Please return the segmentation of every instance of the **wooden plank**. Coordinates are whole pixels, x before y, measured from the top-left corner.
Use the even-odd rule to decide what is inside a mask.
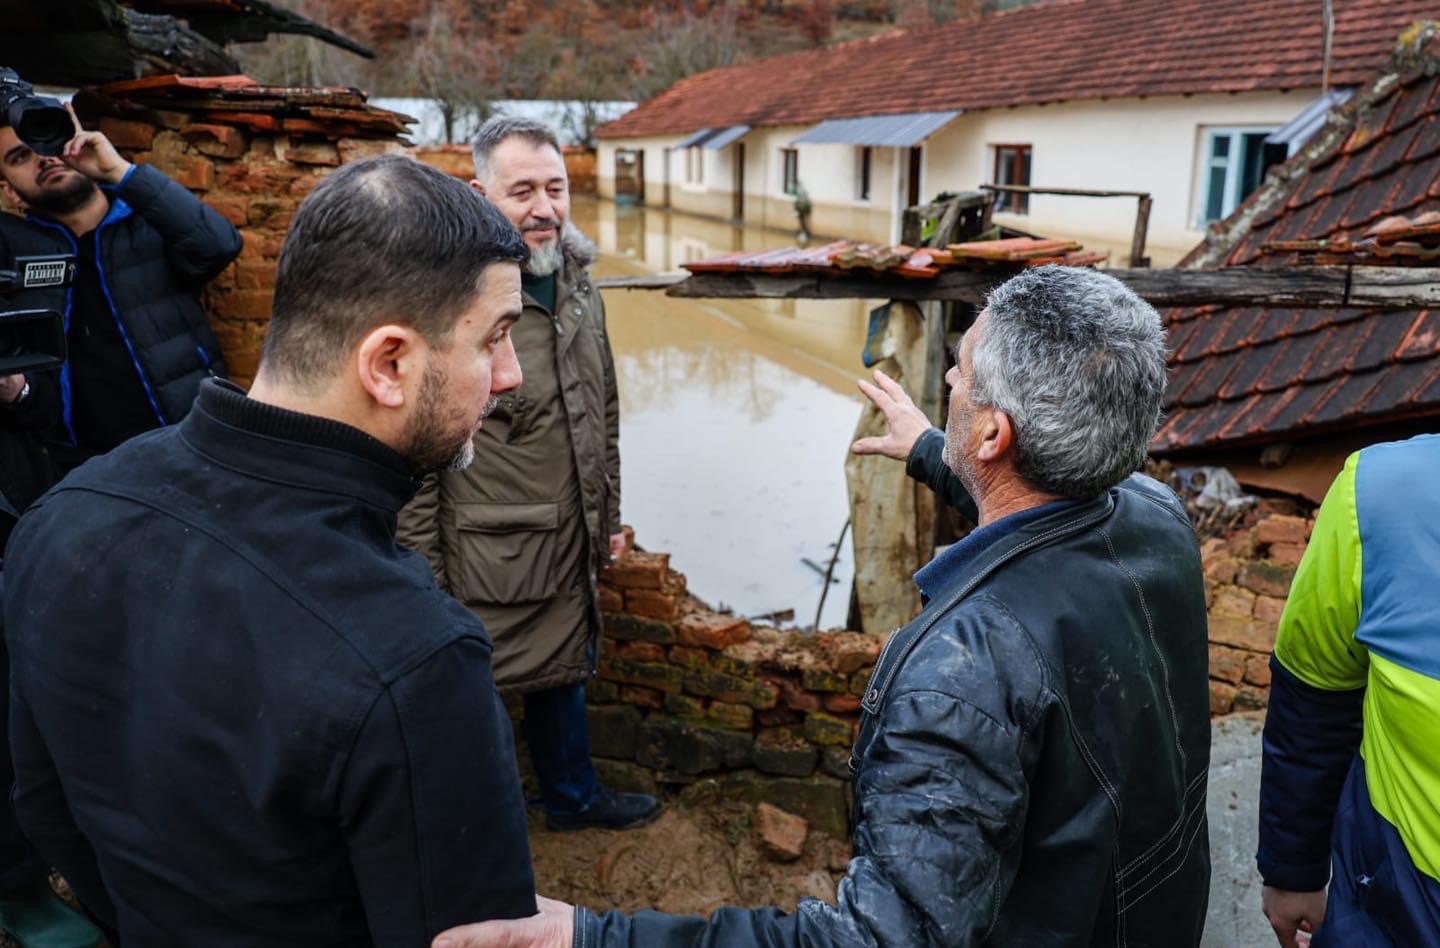
[[[1199,270],[1116,268],[1105,270],[1157,306],[1194,305],[1269,305],[1426,307],[1440,304],[1440,268],[1314,266],[1269,269],[1252,267]],[[946,300],[982,302],[990,290],[1019,271],[1016,267],[982,271],[949,270],[928,281],[854,272],[822,277],[811,274],[697,274],[667,287],[667,295],[688,298],[764,298]]]
[[[633,276],[599,278],[593,281],[597,289],[623,289],[627,290],[646,289],[666,289],[686,280],[689,276],[681,271],[671,273],[649,274]]]

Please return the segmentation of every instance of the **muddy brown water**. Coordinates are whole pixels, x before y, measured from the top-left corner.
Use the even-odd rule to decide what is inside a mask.
[[[796,624],[812,624],[823,584],[821,575],[804,561],[826,566],[848,511],[843,466],[862,400],[854,383],[865,371],[860,356],[870,309],[880,301],[677,300],[656,291],[605,291],[605,299],[621,397],[622,513],[645,548],[668,552],[697,596],[747,615],[794,608]],[[726,224],[655,209],[585,199],[576,203],[573,219],[602,249],[596,275],[613,276],[672,271],[682,263],[723,253],[794,245],[794,235]],[[853,569],[848,537],[836,566],[821,625],[830,628],[844,623]]]

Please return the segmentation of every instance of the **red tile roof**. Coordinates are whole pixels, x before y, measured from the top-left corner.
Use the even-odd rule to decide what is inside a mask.
[[[1172,356],[1165,419],[1151,448],[1159,454],[1281,440],[1343,428],[1440,415],[1440,311],[1409,309],[1188,307],[1166,311]],[[1440,207],[1440,77],[1415,72],[1391,84],[1377,84],[1345,108],[1343,122],[1291,161],[1292,178],[1275,177],[1222,225],[1218,239],[1226,266],[1293,265],[1301,262],[1295,253],[1261,253],[1262,244],[1275,241],[1360,240],[1381,218],[1398,214],[1416,216]]]
[[[969,110],[1084,99],[1317,88],[1321,81],[1321,5],[1315,0],[1054,0],[1020,9],[928,29],[899,33],[712,70],[686,78],[596,132],[602,139],[686,133],[705,127],[809,124],[832,118],[926,111]],[[1436,0],[1336,0],[1332,77],[1336,85],[1360,85],[1381,70],[1397,34],[1414,20],[1437,15]]]

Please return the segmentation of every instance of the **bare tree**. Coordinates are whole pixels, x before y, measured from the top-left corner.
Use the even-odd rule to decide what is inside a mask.
[[[743,49],[737,28],[735,9],[725,6],[713,10],[706,16],[697,16],[688,12],[657,17],[640,61],[644,63],[644,73],[634,80],[632,87],[637,98],[648,98],[687,76],[711,69],[736,63],[741,57]]]

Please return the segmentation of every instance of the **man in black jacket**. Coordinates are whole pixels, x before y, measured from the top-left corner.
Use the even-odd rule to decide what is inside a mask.
[[[1165,377],[1163,330],[1157,312],[1115,280],[1094,271],[1049,266],[1026,272],[997,289],[959,349],[945,433],[937,432],[894,383],[866,389],[891,419],[889,436],[857,443],[855,450],[908,460],[911,473],[959,503],[973,497],[980,526],[915,574],[926,608],[892,636],[871,678],[851,767],[854,777],[854,856],[833,905],[807,899],[789,916],[773,910],[718,909],[708,919],[590,912],[546,900],[534,918],[466,927],[435,940],[436,947],[672,946],[1195,946],[1200,941],[1208,893],[1209,866],[1205,808],[1209,739],[1205,602],[1197,541],[1181,504],[1167,488],[1134,472],[1155,429]]]
[[[140,436],[76,471],[33,507],[14,532],[6,565],[5,631],[12,663],[11,733],[16,773],[15,807],[23,828],[98,920],[132,946],[422,945],[442,929],[472,917],[520,917],[536,911],[524,807],[509,722],[492,683],[489,638],[476,618],[437,588],[424,558],[395,546],[396,518],[424,472],[469,463],[473,435],[493,397],[522,381],[508,331],[522,308],[519,265],[528,255],[522,238],[500,213],[462,183],[408,158],[393,156],[344,166],[315,188],[294,218],[280,257],[272,320],[259,373],[249,396],[225,382],[203,382],[195,408],[177,425]]]
[[[68,290],[28,291],[23,301],[29,307],[54,309],[65,313],[70,361],[60,374],[61,419],[50,452],[64,472],[142,432],[179,421],[188,412],[203,378],[225,376],[220,350],[197,297],[198,290],[234,259],[241,249],[241,236],[230,223],[156,168],[126,162],[102,133],[84,131],[75,118],[75,134],[60,157],[39,156],[8,126],[0,125],[0,189],[29,211],[24,219],[0,213],[0,262],[16,255],[76,254],[79,263],[74,285]]]

